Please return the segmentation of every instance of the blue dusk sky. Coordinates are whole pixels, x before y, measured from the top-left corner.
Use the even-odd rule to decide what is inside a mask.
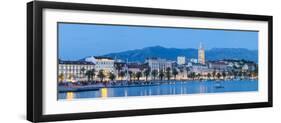
[[[160,46],[168,48],[195,48],[197,49],[201,41],[205,49],[218,48],[244,48],[252,50],[258,50],[258,32],[252,31],[238,31],[222,30],[200,29],[178,28],[169,28],[149,27],[131,26],[109,25],[81,24],[59,23],[58,27],[59,29],[58,35],[59,53],[59,58],[66,60],[76,60],[81,59],[87,56],[97,56],[112,53],[124,51],[137,49],[141,49],[147,47],[156,46]]]

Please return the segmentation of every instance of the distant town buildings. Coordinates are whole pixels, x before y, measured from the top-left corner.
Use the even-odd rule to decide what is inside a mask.
[[[191,63],[198,63],[198,59],[192,58],[190,60]]]
[[[210,69],[219,70],[225,70],[223,71],[227,70],[228,66],[228,64],[222,61],[214,61],[212,62],[208,62],[208,65]]]
[[[201,43],[198,49],[198,59],[194,58],[190,58],[188,59],[184,56],[177,56],[175,61],[169,60],[162,58],[156,57],[152,57],[146,58],[144,62],[129,62],[128,60],[99,56],[90,56],[80,61],[65,61],[59,60],[59,67],[58,74],[59,82],[68,81],[101,81],[124,80],[141,80],[143,81],[159,79],[162,80],[168,80],[172,78],[176,80],[201,79],[214,79],[237,78],[235,77],[244,78],[246,76],[254,78],[257,78],[258,72],[258,66],[255,62],[243,60],[228,59],[214,60],[213,61],[205,59],[205,50]]]
[[[192,67],[189,68],[191,68],[190,71],[195,73],[206,74],[209,72],[211,72],[211,70],[207,67],[209,66],[197,63],[192,64]]]
[[[177,59],[177,64],[181,65],[186,64],[186,57],[184,56],[178,56]]]
[[[144,70],[149,69],[149,68],[148,64],[133,63],[128,63],[127,67],[129,68],[127,70],[135,74],[139,72],[143,72]]]

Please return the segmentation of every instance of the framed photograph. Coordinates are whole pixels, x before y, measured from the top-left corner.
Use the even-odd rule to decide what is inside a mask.
[[[272,16],[224,13],[147,8],[71,3],[36,1],[27,4],[27,107],[27,120],[35,122],[85,119],[114,117],[192,112],[263,107],[272,107]]]

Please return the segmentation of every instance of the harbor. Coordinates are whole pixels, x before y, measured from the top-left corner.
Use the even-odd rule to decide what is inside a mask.
[[[130,97],[135,96],[139,97],[144,96],[150,96],[173,95],[178,95],[199,94],[210,93],[233,92],[241,92],[258,91],[258,81],[256,80],[236,80],[208,81],[200,81],[197,80],[193,81],[172,81],[164,83],[144,86],[142,85],[120,86],[116,86],[118,85],[105,87],[100,86],[100,88],[95,90],[85,91],[81,91],[71,92],[73,91],[65,92],[61,92],[58,94],[58,98],[61,99],[65,99],[70,100],[74,99],[93,98],[99,98],[122,97]]]

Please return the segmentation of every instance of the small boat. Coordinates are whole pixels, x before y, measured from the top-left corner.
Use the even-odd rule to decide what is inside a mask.
[[[214,87],[217,88],[223,88],[225,87],[220,84],[222,83],[216,83]]]

